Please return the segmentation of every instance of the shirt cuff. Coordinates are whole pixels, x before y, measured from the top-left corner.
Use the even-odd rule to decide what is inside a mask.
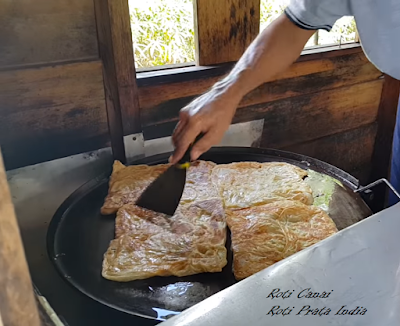
[[[318,30],[320,29],[325,30],[329,32],[332,28],[332,26],[327,24],[325,25],[312,25],[308,24],[303,21],[293,13],[293,11],[288,7],[287,7],[284,12],[290,21],[291,21],[297,26],[300,28],[308,30]]]

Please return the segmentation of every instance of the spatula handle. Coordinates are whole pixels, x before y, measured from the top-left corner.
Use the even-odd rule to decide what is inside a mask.
[[[181,159],[180,159],[178,163],[180,164],[184,164],[190,162],[191,160],[191,153],[193,146],[205,135],[201,133],[201,134],[198,135],[195,140],[189,147]]]

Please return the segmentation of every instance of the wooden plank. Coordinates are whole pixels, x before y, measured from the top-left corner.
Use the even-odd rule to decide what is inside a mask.
[[[40,326],[40,322],[36,304],[33,294],[33,289],[26,259],[14,208],[8,186],[7,179],[4,168],[2,158],[0,153],[0,290],[0,325],[11,326],[19,326],[23,325]]]
[[[151,125],[143,127],[143,136],[145,140],[150,140],[165,137],[171,136],[176,126],[177,121],[170,121],[172,122],[168,122],[159,124]]]
[[[298,142],[306,141],[362,126],[374,122],[377,117],[380,94],[382,87],[382,80],[375,81],[352,85],[346,87],[333,89],[269,102],[252,105],[243,108],[239,108],[234,118],[233,123],[245,122],[260,119],[265,119],[263,135],[260,146],[278,148]],[[170,101],[167,108],[158,107],[158,114],[152,118],[158,122],[145,125],[143,129],[145,140],[170,136],[176,125],[179,108],[183,106],[185,102],[189,102],[190,98],[184,98]],[[176,110],[170,117],[171,109],[172,107]]]
[[[299,80],[298,86],[308,81],[311,91],[315,91],[316,85],[322,84],[323,87],[335,87],[334,81],[340,86],[346,84],[359,82],[376,79],[382,75],[368,60],[363,54],[356,53],[351,55],[320,60],[295,63],[286,71],[247,95],[241,103],[241,107],[254,103],[276,99],[268,94],[269,90],[268,87],[275,84],[278,80],[287,83],[289,78],[296,84],[296,77],[309,76],[306,80]],[[143,87],[139,87],[139,95],[140,107],[145,110],[161,104],[170,100],[193,96],[197,96],[207,91],[210,87],[227,73],[227,69],[221,69],[221,74],[209,76],[205,75],[201,75],[190,80],[180,78],[175,82],[168,82],[168,84],[154,82],[150,85]],[[292,82],[290,87],[286,87],[286,93],[296,94],[290,89],[294,86]],[[324,72],[325,74],[316,75]]]
[[[318,91],[322,91],[346,86],[348,87],[360,83],[377,80],[381,75],[372,64],[366,63],[362,65],[348,66],[328,71],[323,71],[319,73],[314,73],[296,78],[291,78],[264,84],[246,96],[241,103],[234,120],[236,122],[243,122],[255,119],[263,118],[268,110],[272,112],[278,112],[276,116],[280,116],[278,110],[285,109],[287,105],[295,107],[295,102],[276,102],[279,100],[289,99],[300,94],[306,94],[298,98],[304,102],[311,101],[314,96],[309,94],[318,94]],[[179,88],[175,85],[171,85],[162,92],[162,88],[158,88],[158,92],[153,92],[162,98],[167,97],[173,98],[158,104],[158,100],[154,95],[153,100],[146,96],[148,100],[142,105],[155,105],[152,107],[144,107],[141,112],[142,116],[142,121],[144,128],[165,123],[169,123],[178,120],[179,110],[196,97],[198,95],[192,95],[196,86],[200,88],[205,86],[199,81],[198,86],[192,85],[192,90],[183,87],[181,92],[183,96],[176,98],[179,93]],[[374,100],[380,96],[377,92],[379,92],[380,79],[378,80],[375,88],[371,94],[365,94],[366,98]],[[351,107],[353,101],[363,104],[363,97],[358,94],[354,93],[347,104]],[[346,105],[344,98],[340,104]],[[278,111],[273,111],[275,106]]]
[[[123,135],[124,137],[121,108],[120,87],[119,81],[122,78],[120,73],[117,69],[113,37],[113,30],[114,18],[111,14],[112,10],[111,0],[95,0],[95,5],[96,21],[98,33],[98,39],[100,55],[104,67],[103,71],[106,100],[106,104],[109,128],[114,159],[125,162],[126,160]],[[114,0],[118,2],[123,0]]]
[[[93,1],[87,0],[51,1],[45,0],[15,0],[11,1],[0,1],[0,67],[22,65],[37,63],[43,63],[84,58],[98,58]]]
[[[284,150],[302,154],[319,159],[338,167],[350,173],[370,164],[378,125],[375,121],[374,123],[355,129],[316,139],[308,142],[296,144],[281,148]]]
[[[108,45],[112,48],[114,56],[116,76],[119,94],[124,134],[133,134],[141,131],[139,100],[138,89],[136,81],[136,71],[134,63],[134,58],[130,17],[128,4],[128,0],[113,0],[108,2],[109,6],[110,22],[110,26],[112,39],[112,43]]]
[[[297,69],[290,78],[283,79],[279,79],[273,82],[266,83],[248,94],[240,103],[239,107],[245,107],[254,104],[265,102],[296,96],[318,92],[325,90],[347,86],[379,79],[383,75],[375,66],[368,62],[360,63],[357,56],[348,61],[346,59],[336,63],[332,70],[323,70],[319,72],[313,72],[313,70]]]
[[[387,75],[385,75],[378,116],[378,130],[372,158],[372,167],[369,182],[373,182],[381,178],[389,178],[391,161],[393,137],[395,128],[398,106],[400,86],[400,81],[393,78]],[[374,212],[381,211],[385,206],[385,199],[388,189],[383,187],[378,190],[376,188],[374,202],[372,203]]]
[[[104,102],[104,93],[101,61],[23,70],[0,72],[0,140],[7,169],[11,169],[44,161],[104,147],[109,139],[107,125],[107,117]]]
[[[260,17],[260,0],[227,0],[223,1],[207,0],[194,0],[195,16],[196,56],[197,65],[208,65],[227,62],[236,61],[240,58],[246,49],[259,33]]]
[[[248,110],[239,109],[237,120],[241,115],[247,117],[250,115],[259,116],[262,112],[265,119],[261,145],[263,147],[269,147],[280,148],[297,143],[309,141],[314,139],[352,129],[374,122],[377,118],[380,96],[382,89],[382,80],[374,81],[312,94],[294,97],[287,99],[273,102],[266,105],[259,105],[251,109],[251,113],[247,112]]]

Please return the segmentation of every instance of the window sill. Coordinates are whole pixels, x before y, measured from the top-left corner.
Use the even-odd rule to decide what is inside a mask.
[[[139,87],[168,83],[179,82],[203,78],[219,76],[229,72],[234,64],[233,62],[212,66],[196,66],[192,63],[155,67],[141,70],[143,71],[137,71],[137,82]],[[353,42],[345,44],[337,45],[317,46],[304,49],[296,62],[306,61],[339,56],[355,53],[362,52],[361,44]]]

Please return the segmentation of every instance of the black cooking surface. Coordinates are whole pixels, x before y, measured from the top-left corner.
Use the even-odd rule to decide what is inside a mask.
[[[90,182],[79,189],[66,200],[56,213],[50,225],[48,233],[48,252],[57,269],[64,279],[77,289],[93,299],[113,308],[135,315],[161,320],[178,313],[229,286],[235,283],[231,268],[231,254],[229,250],[228,264],[221,273],[203,274],[179,278],[175,277],[158,277],[124,283],[108,281],[101,276],[101,271],[103,256],[114,236],[115,216],[101,216],[100,210],[108,190],[108,177],[102,176]],[[341,181],[345,187],[336,187],[332,197],[330,214],[340,229],[358,221],[370,214],[369,208],[351,191],[357,188],[357,180],[340,170],[325,163],[300,155],[276,151],[251,148],[215,148],[200,158],[221,164],[242,161],[282,161],[327,174]],[[138,164],[158,164],[167,162],[169,154],[152,157],[136,162]],[[227,248],[231,247],[228,240]],[[342,220],[345,213],[346,219]]]

